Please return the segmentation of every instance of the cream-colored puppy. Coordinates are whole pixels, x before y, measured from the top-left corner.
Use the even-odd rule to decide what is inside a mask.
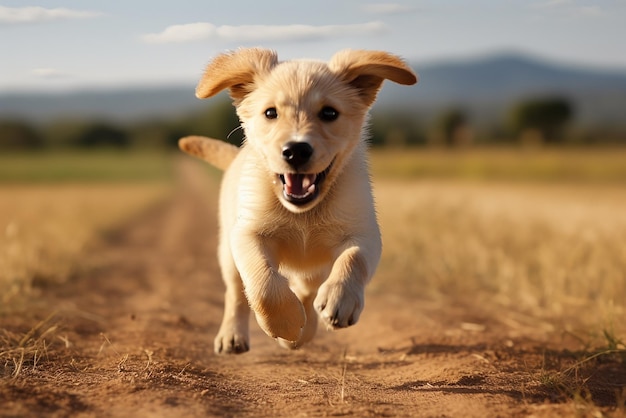
[[[306,60],[279,62],[275,52],[263,49],[243,49],[217,56],[208,66],[195,92],[198,98],[209,98],[224,89],[229,90],[245,133],[245,142],[241,149],[210,138],[188,137],[180,141],[180,148],[225,170],[220,197],[220,226],[219,261],[226,288],[224,317],[214,345],[216,353],[241,353],[249,350],[249,315],[252,308],[261,328],[285,346],[295,348],[312,339],[316,331],[318,314],[328,328],[344,328],[356,323],[364,306],[364,288],[374,273],[381,254],[381,239],[375,213],[368,169],[364,131],[368,112],[385,78],[407,86],[418,82],[414,73],[399,57],[380,51],[346,50],[336,53],[328,63]]]

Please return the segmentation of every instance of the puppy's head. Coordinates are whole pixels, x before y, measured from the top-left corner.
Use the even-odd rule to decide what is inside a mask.
[[[245,132],[246,145],[254,148],[267,172],[266,181],[273,183],[276,196],[287,209],[295,213],[309,210],[322,201],[337,179],[353,150],[362,139],[362,132],[367,113],[385,79],[407,85],[417,83],[417,77],[401,59],[385,52],[356,50],[344,50],[334,55],[328,63],[304,60],[279,62],[275,52],[263,49],[242,49],[235,52],[218,56],[208,66],[195,92],[198,98],[208,98],[228,87]]]

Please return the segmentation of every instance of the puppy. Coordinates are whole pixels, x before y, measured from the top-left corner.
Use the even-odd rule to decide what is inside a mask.
[[[180,148],[224,170],[219,205],[220,236],[218,258],[226,288],[224,317],[214,344],[215,353],[242,353],[249,350],[249,317],[251,308],[261,328],[285,347],[296,348],[315,337],[318,316],[329,329],[345,328],[356,323],[364,306],[364,289],[374,273],[381,255],[381,239],[375,212],[367,163],[365,129],[368,111],[385,79],[406,85],[417,83],[417,76],[400,58],[382,51],[341,50],[327,63],[309,60],[279,62],[275,51],[260,49],[241,49],[217,56],[209,64],[196,89],[197,98],[208,98],[228,88],[245,133],[245,142],[240,148],[212,139],[194,136],[180,139]]]

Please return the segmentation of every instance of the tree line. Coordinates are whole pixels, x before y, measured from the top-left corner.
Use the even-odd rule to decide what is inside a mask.
[[[61,118],[45,124],[38,124],[22,119],[0,117],[0,150],[18,150],[22,149],[39,150],[114,148],[118,149],[137,148],[159,148],[164,149],[176,147],[177,142],[180,137],[193,134],[210,136],[227,140],[238,145],[242,139],[242,135],[238,127],[240,123],[230,103],[225,101],[213,104],[204,111],[190,114],[183,117],[168,119],[159,118],[138,120],[130,122],[123,122],[107,120]]]
[[[575,110],[567,99],[560,97],[545,97],[526,100],[515,104],[509,109],[504,120],[485,126],[478,126],[473,122],[471,112],[460,107],[453,107],[443,110],[429,120],[422,120],[414,114],[404,111],[374,110],[370,120],[371,143],[375,146],[418,146],[435,145],[453,147],[468,146],[474,144],[556,144],[609,142],[626,144],[626,134],[619,132],[604,133],[583,131],[572,131]],[[172,120],[155,119],[123,123],[100,120],[59,120],[43,125],[37,125],[25,120],[0,118],[0,150],[93,149],[106,147],[122,149],[133,148],[174,148],[180,137],[193,134],[211,136],[239,145],[244,140],[239,121],[230,103],[226,100],[212,104],[203,111]]]

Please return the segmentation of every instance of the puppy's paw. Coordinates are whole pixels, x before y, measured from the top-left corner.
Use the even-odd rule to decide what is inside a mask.
[[[278,338],[277,340],[280,346],[287,349],[294,350],[300,348],[301,344],[300,342],[289,341],[281,338]]]
[[[276,297],[271,301],[265,301],[261,303],[254,309],[258,323],[265,333],[273,338],[281,338],[291,342],[295,342],[299,340],[306,322],[306,316],[304,307],[297,297],[290,291],[283,294],[281,298]]]
[[[216,354],[240,354],[249,351],[249,338],[247,333],[233,332],[225,332],[220,330],[214,341],[214,350]]]
[[[362,287],[358,286],[351,286],[344,283],[338,283],[326,282],[320,288],[314,302],[314,306],[323,321],[330,328],[334,329],[347,327],[355,324],[358,320],[361,312],[364,306],[364,291]]]

